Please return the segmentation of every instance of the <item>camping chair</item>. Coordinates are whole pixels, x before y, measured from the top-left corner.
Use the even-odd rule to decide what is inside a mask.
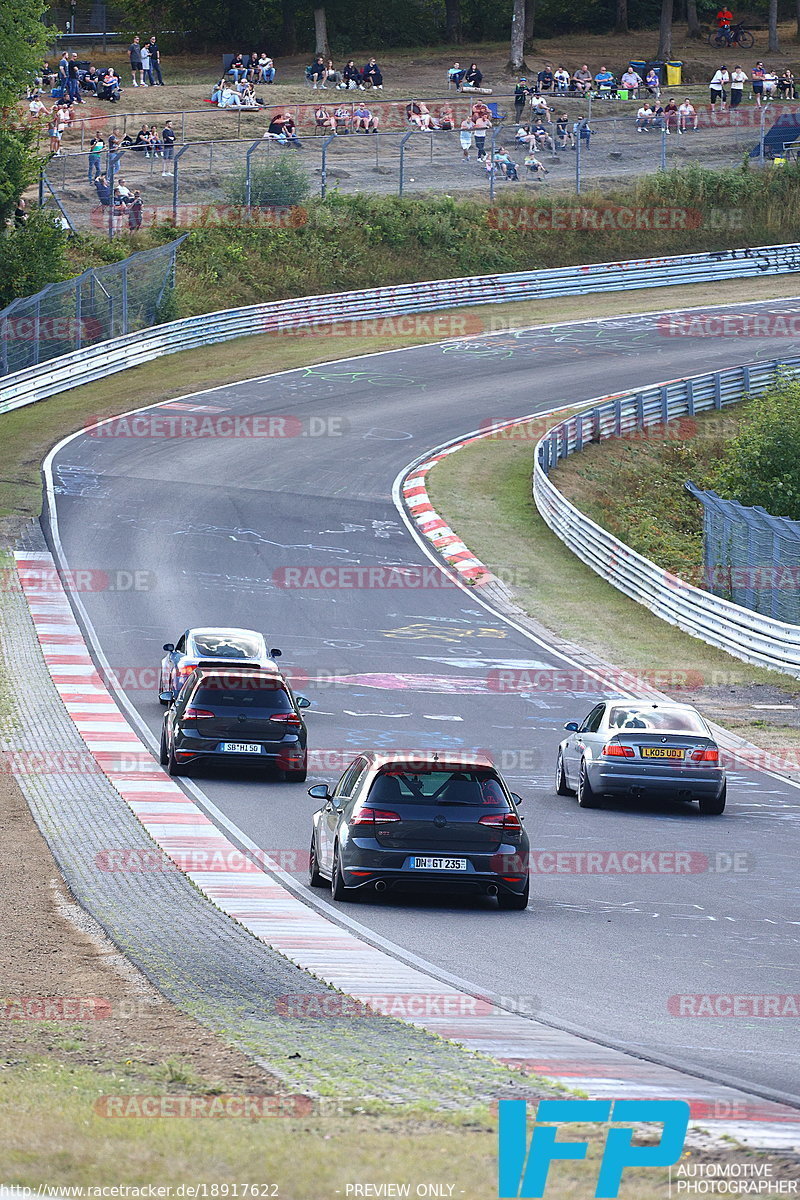
[[[492,102],[487,104],[487,107],[491,114],[493,121],[502,122],[507,118],[507,112],[500,112],[498,102]]]

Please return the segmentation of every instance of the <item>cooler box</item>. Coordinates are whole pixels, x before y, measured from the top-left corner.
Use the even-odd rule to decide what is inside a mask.
[[[621,100],[627,100],[630,98],[629,91],[626,89],[617,89],[617,98]]]
[[[680,87],[682,84],[682,61],[666,62],[666,69],[667,85],[670,87]]]

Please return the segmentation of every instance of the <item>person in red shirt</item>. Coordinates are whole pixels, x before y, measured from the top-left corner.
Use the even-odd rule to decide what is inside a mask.
[[[720,10],[719,10],[716,16],[717,23],[719,28],[725,28],[730,26],[733,21],[733,15],[731,11],[724,7]]]

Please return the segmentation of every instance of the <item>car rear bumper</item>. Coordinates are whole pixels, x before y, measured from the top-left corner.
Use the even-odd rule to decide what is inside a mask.
[[[429,871],[412,868],[387,869],[383,868],[368,868],[357,865],[353,867],[343,867],[345,886],[354,889],[374,889],[380,883],[380,889],[407,890],[436,890],[469,892],[496,895],[499,891],[522,894],[528,882],[528,874],[518,876],[513,882],[489,872]]]
[[[351,841],[342,854],[342,866],[346,887],[374,887],[379,881],[387,888],[460,890],[484,893],[491,889],[519,893],[523,892],[528,881],[528,851],[506,846],[492,853],[476,853],[469,851],[391,850],[356,847]],[[446,870],[418,868],[410,865],[412,860],[419,857],[448,857],[466,860],[466,870]]]
[[[725,784],[725,774],[722,769],[710,770],[683,768],[666,769],[659,767],[645,769],[596,762],[588,765],[588,776],[591,787],[597,794],[651,796],[684,799],[719,797]]]
[[[243,753],[218,750],[217,744],[198,746],[194,739],[179,739],[175,748],[175,755],[178,762],[185,765],[197,764],[201,762],[227,763],[238,767],[247,766],[254,768],[289,770],[300,769],[306,764],[306,749],[296,742],[286,743],[261,744],[259,753]]]

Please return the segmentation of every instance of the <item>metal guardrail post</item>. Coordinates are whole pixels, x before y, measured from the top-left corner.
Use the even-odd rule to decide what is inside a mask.
[[[82,301],[81,278],[79,277],[75,282],[75,349],[80,349],[82,346]]]
[[[575,141],[576,163],[576,195],[580,195],[581,191],[581,154],[582,140],[580,124],[579,125]]]
[[[38,203],[41,208],[44,203],[44,169],[42,169],[39,174],[38,185]]]
[[[667,134],[666,122],[661,130],[660,164],[660,170],[665,171],[667,170]]]
[[[129,331],[128,304],[128,267],[127,262],[123,260],[121,264],[121,296],[122,318],[122,333],[124,337]]]
[[[179,164],[181,157],[188,149],[189,145],[185,144],[178,149],[174,156],[173,182],[172,195],[172,214],[173,224],[177,227],[178,222],[177,217],[179,186]]]
[[[767,109],[770,107],[769,101],[760,109],[760,130],[759,153],[759,165],[763,168],[765,160],[765,121]]]
[[[496,134],[496,127],[492,125],[491,133],[490,154],[489,183],[489,198],[493,203],[495,192],[495,156]]]
[[[33,365],[37,365],[40,360],[40,324],[41,308],[38,296],[34,306],[34,326],[33,349]]]
[[[399,187],[398,190],[398,195],[402,197],[404,188],[404,173],[405,151],[405,146],[409,139],[413,136],[414,130],[410,130],[401,138],[400,145]]]
[[[250,220],[251,208],[251,156],[255,150],[261,143],[260,138],[259,141],[253,142],[248,148],[246,152],[245,202],[248,222]]]
[[[333,133],[323,140],[321,151],[321,199],[325,200],[327,191],[327,149],[330,143],[335,140],[338,135]],[[375,140],[378,141],[380,135],[378,135]]]

